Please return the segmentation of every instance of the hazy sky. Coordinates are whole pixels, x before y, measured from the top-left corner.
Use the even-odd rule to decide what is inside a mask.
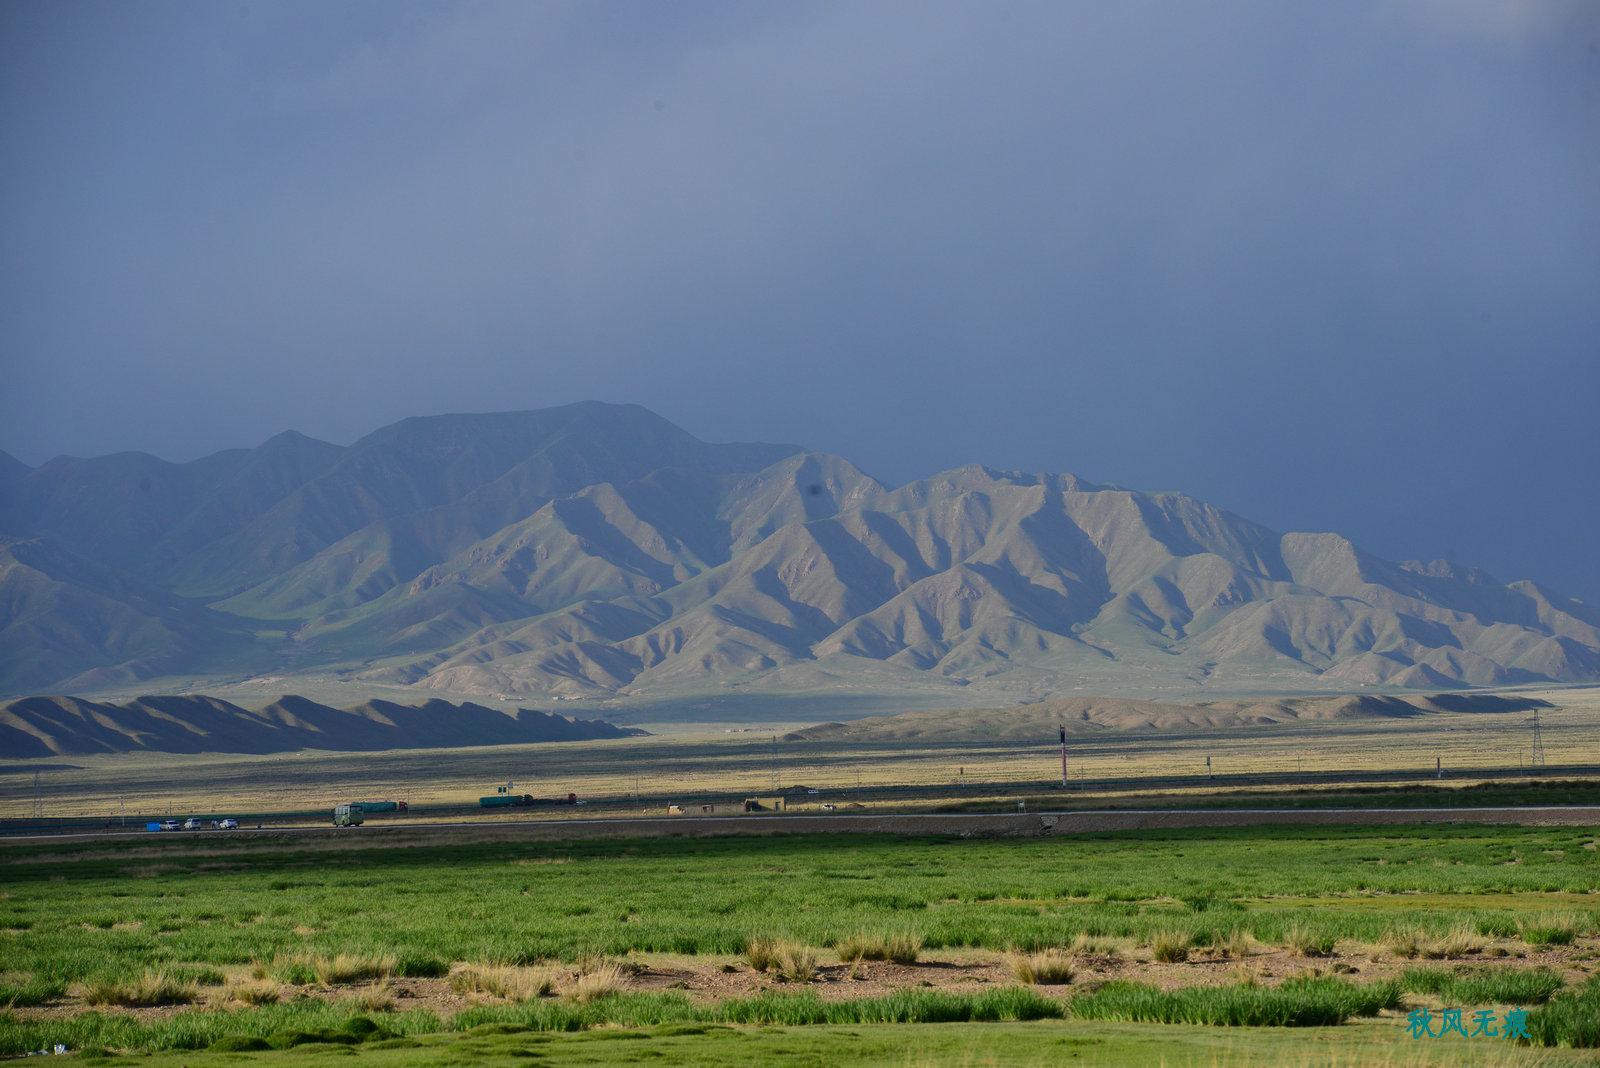
[[[138,448],[180,461],[292,428],[342,443],[406,414],[530,408],[588,398],[644,403],[705,438],[794,441],[843,454],[892,482],[973,460],[1197,494],[1280,529],[1338,529],[1388,557],[1447,555],[1600,599],[1600,3],[1456,0],[1406,3],[653,3],[133,3],[7,0],[0,16],[0,447],[27,461]]]

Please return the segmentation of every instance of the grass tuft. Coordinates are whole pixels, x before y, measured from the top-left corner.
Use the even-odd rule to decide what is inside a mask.
[[[556,989],[555,972],[550,968],[478,964],[467,964],[450,975],[450,988],[458,993],[483,996],[511,1001],[525,1001],[552,995]]]
[[[841,941],[835,947],[841,960],[847,962],[866,961],[887,961],[899,964],[909,964],[918,961],[924,943],[920,936],[908,932],[878,933],[859,933]]]
[[[58,980],[48,980],[37,977],[30,977],[25,979],[0,982],[0,1008],[31,1007],[42,1005],[62,996],[66,989],[66,984]]]
[[[1284,946],[1296,955],[1309,958],[1324,958],[1333,956],[1337,941],[1334,936],[1325,932],[1315,932],[1297,923],[1286,931],[1283,942]]]
[[[1046,949],[1030,953],[1016,953],[1010,959],[1010,968],[1013,975],[1019,982],[1031,985],[1056,985],[1070,983],[1077,974],[1072,958],[1059,950]]]
[[[1219,1026],[1333,1026],[1356,1016],[1370,1016],[1400,1004],[1399,986],[1392,983],[1357,985],[1330,977],[1288,980],[1276,988],[1246,986],[1185,988],[1166,992],[1144,984],[1115,981],[1070,1002],[1070,1013],[1078,1018],[1132,1022],[1180,1023]]]
[[[1407,968],[1400,978],[1401,987],[1409,992],[1438,995],[1448,1003],[1467,1005],[1531,1005],[1545,1002],[1564,985],[1560,974],[1548,968],[1521,969],[1505,967],[1448,969],[1436,967]]]
[[[1163,963],[1179,963],[1187,960],[1191,943],[1191,936],[1187,933],[1175,931],[1159,931],[1152,937],[1151,948],[1153,960]]]
[[[226,988],[226,996],[228,1000],[245,1005],[261,1005],[274,1004],[283,999],[285,992],[284,984],[264,976],[252,978],[232,984]]]
[[[797,982],[809,982],[815,977],[817,969],[817,954],[810,948],[798,942],[783,940],[755,939],[748,944],[745,953],[745,960],[757,971],[772,973],[787,980]]]
[[[329,955],[303,952],[275,958],[270,973],[292,985],[310,985],[316,982],[327,987],[387,978],[397,973],[398,961],[392,954],[338,953]]]
[[[342,1004],[370,1013],[375,1012],[387,1012],[393,1009],[395,1002],[394,990],[389,980],[385,979],[368,986],[359,988],[350,996],[341,1000]]]
[[[1382,935],[1381,945],[1395,956],[1407,959],[1422,959],[1439,960],[1460,959],[1483,952],[1486,945],[1484,938],[1476,929],[1463,924],[1440,936],[1435,936],[1413,929],[1391,928]]]
[[[198,989],[194,982],[180,979],[169,972],[161,970],[148,970],[132,980],[102,980],[89,983],[85,991],[85,1000],[92,1005],[109,1005],[127,1007],[150,1007],[191,1003],[197,999]]]
[[[580,1003],[592,1002],[617,993],[623,989],[625,982],[622,966],[612,961],[595,961],[584,964],[579,974],[566,992],[572,999]]]
[[[1579,932],[1579,926],[1573,918],[1559,915],[1543,915],[1521,924],[1521,938],[1530,946],[1570,945],[1576,938]]]
[[[1592,976],[1583,986],[1563,993],[1529,1012],[1526,1024],[1533,1044],[1549,1047],[1561,1046],[1591,1049],[1600,1047],[1600,977]]]

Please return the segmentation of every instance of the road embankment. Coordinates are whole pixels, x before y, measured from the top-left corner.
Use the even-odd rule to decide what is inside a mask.
[[[492,819],[450,822],[388,822],[353,828],[294,827],[253,830],[163,833],[107,832],[29,836],[4,839],[6,845],[55,845],[145,842],[156,852],[182,840],[204,847],[321,848],[403,847],[493,841],[564,841],[664,837],[708,837],[828,834],[886,834],[910,836],[999,837],[1059,837],[1128,831],[1267,826],[1299,826],[1467,824],[1600,827],[1600,806],[1550,806],[1546,807],[1363,809],[1255,809],[1121,810],[987,814],[865,814],[700,816],[566,820]]]

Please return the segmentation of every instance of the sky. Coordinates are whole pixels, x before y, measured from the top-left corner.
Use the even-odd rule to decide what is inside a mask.
[[[1448,557],[1600,602],[1600,7],[1586,0],[1361,2],[725,3],[82,2],[7,0],[0,26],[0,447],[25,461],[139,449],[179,462],[293,429],[341,443],[409,414],[534,408],[586,399],[643,403],[707,440],[781,440],[841,454],[891,483],[974,461],[1195,494],[1280,530],[1337,530],[1387,558]]]

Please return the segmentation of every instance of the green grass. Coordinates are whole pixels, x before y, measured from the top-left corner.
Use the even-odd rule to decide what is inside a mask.
[[[1161,1026],[1076,1020],[1045,1020],[1029,1022],[973,1022],[951,1027],[913,1024],[782,1026],[746,1026],[694,1023],[570,1032],[526,1031],[514,1025],[489,1024],[464,1032],[398,1036],[355,1043],[339,1032],[280,1051],[261,1040],[239,1042],[244,1049],[268,1049],[251,1053],[212,1050],[158,1053],[137,1058],[84,1058],[86,1064],[199,1068],[292,1065],[296,1068],[425,1068],[529,1065],[598,1066],[649,1064],[703,1068],[747,1068],[751,1066],[1003,1065],[1029,1068],[1069,1064],[1113,1068],[1260,1068],[1322,1068],[1357,1065],[1392,1068],[1451,1068],[1464,1063],[1460,1043],[1415,1043],[1394,1020],[1373,1020],[1331,1029],[1233,1029],[1180,1025]],[[1593,1062],[1581,1051],[1532,1049],[1498,1042],[1470,1048],[1474,1068],[1557,1068]]]
[[[1355,1016],[1371,1016],[1400,1004],[1400,987],[1394,983],[1356,984],[1335,978],[1292,979],[1275,988],[1251,986],[1199,987],[1165,991],[1141,983],[1109,982],[1094,992],[1071,1000],[1071,1015],[1085,1019],[1162,1023],[1182,1023],[1228,1026],[1310,1027],[1338,1025]]]
[[[1533,1042],[1543,1046],[1563,1046],[1589,1049],[1600,1048],[1600,977],[1592,977],[1584,986],[1558,995],[1528,1014],[1528,1030]]]
[[[59,980],[49,980],[32,977],[19,981],[0,982],[0,1009],[39,1006],[63,995],[66,990],[66,984]]]
[[[1038,949],[1066,945],[1079,934],[1151,941],[1159,931],[1200,946],[1233,929],[1272,945],[1295,933],[1322,940],[1376,942],[1396,924],[1436,939],[1460,927],[1504,927],[1560,910],[1589,932],[1600,912],[1588,892],[1600,884],[1593,832],[1579,828],[1279,828],[1125,834],[1055,840],[954,841],[853,837],[486,844],[323,853],[305,847],[270,853],[223,841],[207,856],[180,842],[101,845],[84,860],[62,851],[0,849],[8,896],[0,904],[5,967],[47,981],[125,980],[147,968],[177,965],[234,966],[302,953],[393,959],[397,975],[437,974],[454,961],[526,963],[637,951],[736,955],[755,937],[835,947],[866,931],[892,931],[921,941],[926,953],[953,947]],[[126,921],[107,928],[85,922],[108,914]],[[1535,921],[1525,936],[1543,937]]]
[[[88,984],[84,999],[90,1004],[130,1007],[150,1007],[187,1004],[198,999],[198,985],[166,970],[154,969],[127,980],[101,979]]]
[[[0,1055],[12,1055],[63,1044],[74,1050],[107,1049],[153,1051],[204,1049],[224,1040],[234,1044],[253,1039],[279,1049],[321,1040],[302,1036],[350,1035],[348,1041],[441,1031],[443,1023],[431,1013],[381,1014],[365,1015],[340,1006],[304,999],[289,1003],[222,1012],[188,1011],[144,1023],[129,1014],[90,1012],[49,1020],[25,1020],[9,1013],[0,1013]]]
[[[1420,946],[1544,937],[1590,939],[1600,923],[1600,860],[1590,828],[1325,828],[1145,832],[1053,839],[958,840],[836,836],[538,843],[513,841],[327,851],[301,843],[264,849],[239,840],[147,840],[72,848],[0,847],[0,954],[17,1008],[58,996],[70,984],[126,990],[149,974],[165,976],[181,990],[200,989],[253,968],[303,989],[394,976],[440,976],[458,961],[510,966],[622,956],[632,951],[738,956],[759,939],[849,957],[915,959],[966,946],[1002,953],[1042,953],[1112,939],[1187,949],[1191,957],[1230,942],[1329,948],[1377,941],[1397,931]],[[500,1024],[550,1033],[596,1026],[848,1026],[906,1022],[1023,1020],[1068,1009],[1076,1019],[1236,1025],[1337,1023],[1393,1002],[1392,987],[1316,978],[1273,988],[1245,986],[1165,992],[1118,982],[1059,1001],[1020,987],[972,997],[918,989],[864,1002],[831,1003],[804,994],[740,999],[705,1009],[674,995],[608,994],[601,983],[588,996],[478,1009],[478,1020],[372,1013],[299,998],[286,986],[278,1003],[225,1012],[184,1008],[160,1023],[93,1011],[47,1025],[0,1014],[0,1052],[21,1052],[60,1040],[76,1048],[201,1049],[219,1040],[283,1045],[287,1036],[344,1034],[355,1012],[395,1041],[448,1027]],[[1554,989],[1545,975],[1413,968],[1409,981],[1451,1001],[1534,1005]],[[1576,1022],[1590,1002],[1561,993],[1537,1011],[1554,1040],[1584,1033]],[[816,964],[795,958],[797,976]]]
[[[541,1032],[572,1032],[601,1028],[699,1024],[794,1026],[963,1023],[1043,1020],[1072,1016],[1083,1019],[1242,1026],[1328,1026],[1396,1004],[1397,990],[1392,984],[1359,985],[1332,979],[1292,981],[1279,988],[1193,988],[1164,993],[1135,984],[1114,983],[1064,1003],[1022,987],[1003,987],[972,995],[911,988],[872,998],[828,1002],[809,989],[793,993],[771,991],[709,1004],[695,1003],[677,992],[617,993],[586,1001],[547,999],[469,1009],[446,1021],[425,1013],[360,1013],[310,999],[231,1012],[192,1011],[142,1023],[124,1015],[88,1013],[60,1020],[26,1021],[0,1013],[0,1053],[13,1054],[65,1042],[72,1049],[99,1048],[157,1051],[214,1048],[242,1051],[252,1048],[283,1049],[314,1042],[351,1044],[447,1030],[472,1031],[491,1026]]]
[[[916,962],[924,946],[919,935],[901,932],[862,932],[839,941],[834,948],[843,961],[888,961],[901,964],[908,964]]]
[[[1450,969],[1435,967],[1407,968],[1400,978],[1400,987],[1409,992],[1437,995],[1450,1006],[1528,1006],[1545,1002],[1562,987],[1563,981],[1559,973],[1547,968],[1480,967]]]

